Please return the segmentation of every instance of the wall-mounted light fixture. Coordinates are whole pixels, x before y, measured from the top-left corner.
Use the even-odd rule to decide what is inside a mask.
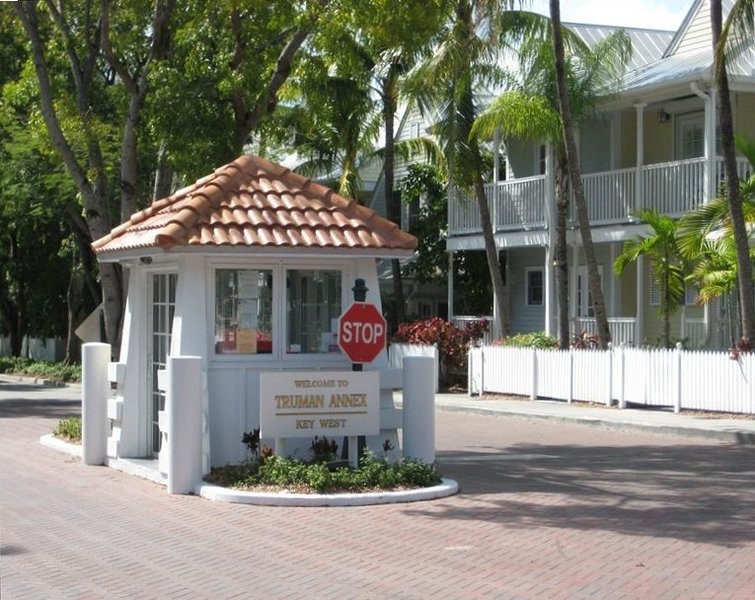
[[[148,265],[152,264],[153,260],[152,257],[148,256],[144,256],[140,258],[140,262],[145,265]]]
[[[661,109],[657,114],[657,122],[660,123],[665,123],[669,121],[670,117],[669,112],[668,114],[665,110]]]

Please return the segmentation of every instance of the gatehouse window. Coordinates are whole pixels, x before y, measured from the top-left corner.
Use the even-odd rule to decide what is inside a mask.
[[[342,275],[340,270],[310,269],[288,269],[286,273],[286,351],[290,354],[339,352],[336,335],[338,318],[342,311]]]
[[[273,306],[273,272],[269,269],[216,269],[215,274],[215,348],[217,354],[270,354],[273,350],[272,324]]]

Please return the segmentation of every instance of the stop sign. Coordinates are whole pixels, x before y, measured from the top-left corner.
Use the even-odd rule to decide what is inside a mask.
[[[371,363],[386,346],[387,334],[387,322],[375,305],[369,303],[355,302],[340,315],[338,323],[338,345],[352,363]]]

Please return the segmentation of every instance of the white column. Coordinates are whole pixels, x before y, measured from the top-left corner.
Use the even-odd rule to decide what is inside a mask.
[[[107,455],[108,420],[107,415],[107,401],[109,394],[108,367],[111,354],[111,345],[104,343],[85,343],[82,348],[82,462],[86,465],[101,465],[105,463]]]
[[[418,357],[405,357],[403,363],[403,457],[417,459],[432,465],[435,461],[434,395],[433,368],[433,359],[429,357]]]
[[[496,129],[494,133],[493,144],[493,182],[496,187],[499,181],[500,165],[499,155],[500,145],[500,130]]]
[[[577,302],[577,282],[579,267],[579,243],[578,239],[575,239],[572,249],[571,271],[572,271],[570,279],[569,277],[570,314],[570,318],[572,325],[572,335],[578,335],[577,320],[578,309]]]
[[[119,361],[127,365],[122,386],[123,402],[119,436],[115,444],[118,458],[146,456],[150,432],[148,428],[148,383],[150,376],[147,360],[147,349],[151,343],[148,329],[148,306],[147,273],[140,265],[129,269],[129,287],[123,323],[121,349]]]
[[[546,147],[545,202],[546,225],[548,234],[548,240],[545,249],[543,280],[544,278],[544,330],[547,335],[554,335],[554,322],[556,302],[555,297],[555,271],[553,264],[555,253],[556,238],[555,199],[555,177],[553,144],[548,143]]]
[[[644,320],[644,282],[645,278],[644,269],[644,256],[639,256],[636,262],[636,311],[635,334],[634,347],[640,347],[643,342]]]
[[[453,258],[454,252],[452,250],[448,252],[448,266],[447,279],[448,283],[447,290],[448,316],[450,323],[455,315],[454,308],[454,265]]]
[[[635,211],[643,206],[644,196],[641,168],[644,163],[644,110],[646,103],[635,104],[636,114],[636,163],[635,186],[635,203],[633,209]]]
[[[617,276],[612,276],[609,278],[610,284],[610,289],[609,316],[615,317],[619,316],[619,298],[621,287],[621,281]],[[610,257],[610,265],[611,269],[617,257],[617,248],[618,244],[614,242],[609,243]]]
[[[195,486],[202,479],[202,359],[198,356],[168,357],[167,376],[166,410],[168,423],[168,434],[167,438],[168,450],[167,488],[169,494],[188,494],[193,492]]]

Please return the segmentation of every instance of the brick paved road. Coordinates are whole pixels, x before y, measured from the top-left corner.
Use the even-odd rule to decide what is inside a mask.
[[[169,496],[154,484],[104,468],[83,467],[80,462],[38,444],[39,435],[48,433],[61,416],[79,412],[67,391],[35,391],[30,399],[24,386],[0,383],[0,592],[3,600],[26,598],[299,598],[484,599],[755,598],[755,448],[520,419],[438,412],[436,429],[442,473],[460,481],[462,494],[438,501],[402,505],[348,508],[286,508],[227,505],[192,497]]]

